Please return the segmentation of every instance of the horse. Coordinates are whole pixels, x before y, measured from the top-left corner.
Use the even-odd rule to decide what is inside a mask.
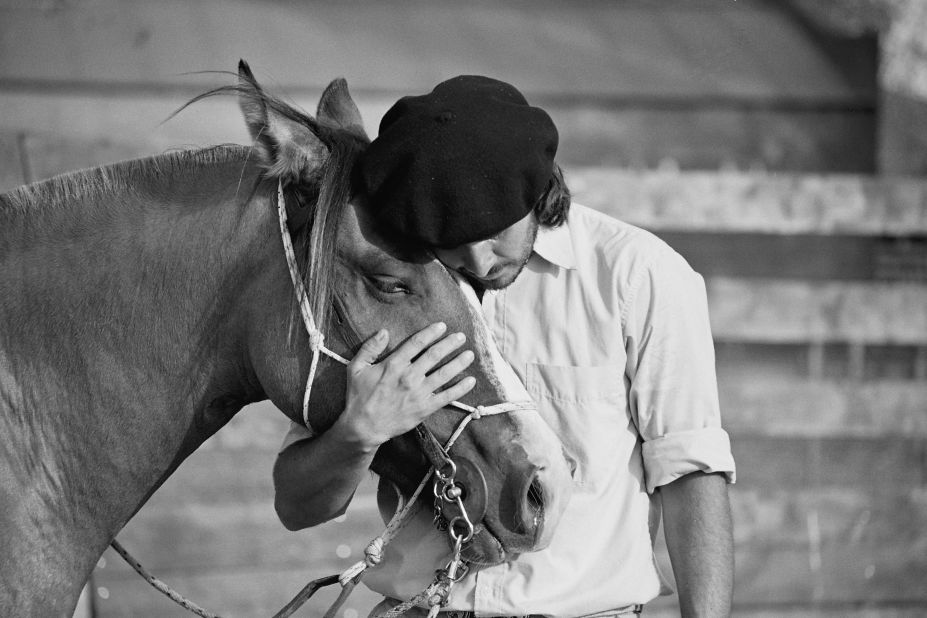
[[[352,175],[353,164],[370,142],[344,79],[334,80],[324,91],[314,117],[265,92],[244,62],[239,63],[238,83],[217,89],[236,94],[253,142],[250,146],[226,145],[164,154],[59,176],[0,195],[0,582],[0,615],[69,616],[98,558],[119,531],[184,459],[247,404],[267,399],[292,420],[324,433],[345,406],[345,367],[325,356],[318,362],[305,420],[302,397],[313,359],[313,343],[303,327],[286,260],[276,204],[283,199],[300,276],[327,347],[349,358],[364,340],[384,326],[390,333],[391,349],[428,324],[444,320],[450,332],[463,331],[477,358],[468,370],[478,384],[462,401],[475,407],[529,398],[498,353],[471,291],[426,250],[397,242],[379,229]],[[557,437],[533,410],[517,410],[471,422],[452,449],[481,469],[486,481],[485,511],[466,550],[475,561],[490,565],[547,545],[570,493],[570,470]],[[381,446],[371,468],[407,494],[430,466],[413,431]],[[432,415],[424,424],[442,443],[460,422],[461,412],[450,406]]]

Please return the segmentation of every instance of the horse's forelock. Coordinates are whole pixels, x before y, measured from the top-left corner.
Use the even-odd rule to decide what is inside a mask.
[[[354,164],[365,144],[350,135],[344,134],[341,139],[334,139],[330,145],[330,154],[322,170],[321,178],[315,191],[318,197],[315,203],[306,207],[312,208],[310,223],[296,240],[298,250],[303,256],[305,267],[304,279],[311,298],[312,309],[318,326],[325,332],[329,332],[329,322],[334,295],[334,275],[337,258],[336,248],[339,226],[345,208],[354,194],[353,177],[352,171]]]
[[[368,143],[348,128],[340,127],[323,119],[318,119],[264,90],[248,72],[238,76],[241,80],[238,84],[221,86],[192,98],[170,116],[174,116],[195,103],[212,96],[233,95],[245,98],[274,114],[306,127],[327,147],[329,154],[320,169],[291,169],[289,163],[301,160],[301,157],[277,157],[277,162],[264,170],[265,178],[314,185],[300,189],[318,197],[315,202],[306,206],[311,209],[308,223],[293,240],[304,265],[304,281],[310,294],[313,313],[319,327],[327,332],[333,297],[333,285],[338,227],[344,209],[353,194],[352,169],[358,155]]]

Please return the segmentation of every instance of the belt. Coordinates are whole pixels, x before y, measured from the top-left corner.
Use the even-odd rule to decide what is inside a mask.
[[[640,615],[644,606],[639,604],[617,609],[608,610],[591,614],[584,615],[576,618],[618,618],[636,615]],[[439,613],[439,618],[478,618],[474,612],[468,611],[443,611]],[[528,615],[498,616],[486,617],[489,618],[545,618],[545,616],[540,614],[530,614]]]

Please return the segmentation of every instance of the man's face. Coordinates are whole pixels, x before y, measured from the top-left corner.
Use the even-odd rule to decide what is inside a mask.
[[[434,249],[435,256],[444,264],[467,278],[474,286],[484,289],[502,289],[514,282],[531,255],[538,228],[538,223],[533,211],[525,217],[489,239],[467,244],[451,249]]]

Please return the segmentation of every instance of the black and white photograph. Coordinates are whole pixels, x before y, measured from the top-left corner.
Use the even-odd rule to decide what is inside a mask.
[[[917,618],[927,616],[927,0],[0,0],[0,618]]]

